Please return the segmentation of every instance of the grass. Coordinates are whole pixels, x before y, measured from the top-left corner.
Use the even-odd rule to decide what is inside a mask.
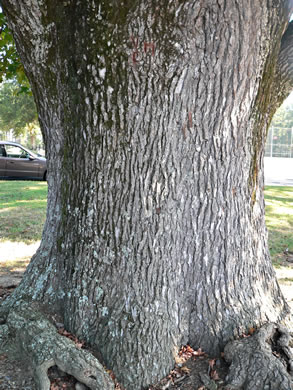
[[[0,181],[0,241],[10,240],[11,241],[21,241],[27,243],[29,243],[40,240],[46,215],[47,193],[47,182],[27,181]]]
[[[5,261],[1,262],[0,272],[0,276],[4,274],[8,274],[19,271],[24,271],[29,263],[31,256],[28,257],[21,260],[17,259],[12,261]]]
[[[267,186],[265,190],[266,214],[266,222],[269,233],[269,246],[272,259],[275,266],[281,266],[287,258],[293,259],[293,188],[291,187]]]

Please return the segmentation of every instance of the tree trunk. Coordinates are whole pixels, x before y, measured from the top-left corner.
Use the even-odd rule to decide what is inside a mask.
[[[32,85],[46,146],[49,188],[47,218],[40,248],[32,260],[22,282],[7,306],[22,298],[45,302],[63,314],[66,328],[99,349],[106,364],[129,390],[141,388],[163,377],[173,365],[174,357],[182,344],[187,343],[213,354],[218,353],[227,342],[251,327],[257,327],[268,321],[282,321],[289,311],[279,289],[269,256],[264,218],[263,180],[263,152],[266,132],[271,116],[289,90],[287,77],[286,87],[277,82],[285,71],[278,63],[281,39],[288,23],[291,3],[278,0],[248,0],[124,1],[119,7],[116,2],[66,1],[1,0],[12,30],[27,74]]]

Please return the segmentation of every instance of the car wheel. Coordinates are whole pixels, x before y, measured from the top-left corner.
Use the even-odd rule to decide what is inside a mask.
[[[45,171],[43,178],[44,181],[47,181],[47,171]]]

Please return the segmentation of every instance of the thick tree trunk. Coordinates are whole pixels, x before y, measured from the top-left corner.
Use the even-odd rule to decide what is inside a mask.
[[[130,390],[155,382],[172,367],[174,356],[182,344],[188,342],[211,353],[218,353],[227,341],[251,327],[256,327],[266,322],[283,320],[289,312],[281,293],[269,257],[264,217],[262,157],[267,125],[280,100],[280,91],[271,88],[283,68],[277,67],[281,38],[288,21],[288,12],[283,1],[228,0],[152,1],[126,1],[118,7],[117,2],[63,1],[2,0],[35,96],[45,141],[49,167],[48,183],[49,187],[47,219],[40,248],[32,260],[21,284],[14,294],[14,301],[23,297],[46,302],[63,313],[67,328],[99,349],[107,365]]]

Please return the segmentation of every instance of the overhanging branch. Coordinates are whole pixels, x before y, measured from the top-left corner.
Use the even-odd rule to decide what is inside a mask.
[[[282,95],[288,95],[293,89],[293,20],[289,24],[287,29],[283,36],[279,55],[278,60],[278,77],[281,84]]]

